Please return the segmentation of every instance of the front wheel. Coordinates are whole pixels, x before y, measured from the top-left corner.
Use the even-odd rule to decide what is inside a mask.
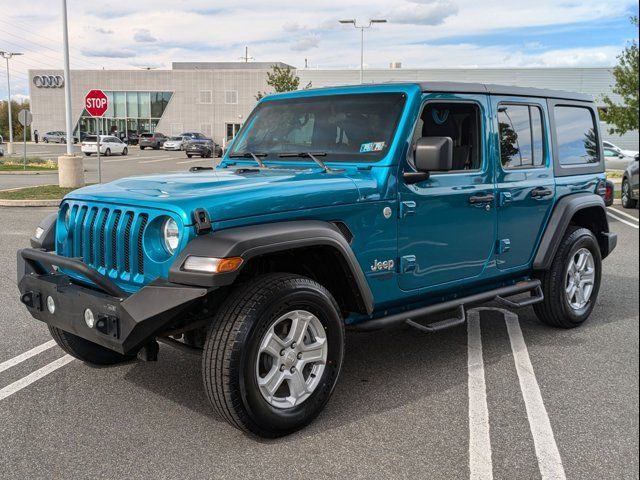
[[[630,184],[628,179],[626,178],[622,181],[621,201],[623,208],[631,209],[637,207],[639,201],[632,199],[632,193]]]
[[[125,156],[128,154],[128,149],[125,147],[122,152],[122,155]]]
[[[120,363],[134,359],[136,356],[131,356],[123,355],[77,336],[56,327],[48,326],[49,330],[52,337],[58,345],[61,348],[67,353],[80,360],[87,363],[97,365],[111,365]]]
[[[320,413],[329,399],[337,382],[344,355],[344,328],[338,305],[326,289],[311,279],[289,274],[267,274],[253,279],[236,290],[226,301],[214,318],[209,328],[204,348],[202,374],[207,396],[215,411],[232,425],[242,430],[264,437],[274,438],[289,434],[306,426]]]
[[[91,153],[87,152],[85,152],[85,156],[89,157],[90,155],[91,157]]]
[[[109,148],[108,147],[105,151],[104,156],[110,156],[111,154],[111,152]]]
[[[140,150],[143,150],[147,147],[142,146],[140,146]]]
[[[572,328],[581,325],[590,315],[595,306],[601,280],[601,254],[596,237],[589,229],[577,227],[570,227],[563,239],[549,270],[542,272],[540,276],[544,297],[544,301],[534,306],[535,313],[542,322],[552,326],[564,328]]]
[[[185,155],[188,157],[186,158],[192,158],[192,155],[190,154]]]

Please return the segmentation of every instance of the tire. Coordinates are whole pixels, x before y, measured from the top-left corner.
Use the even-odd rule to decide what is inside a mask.
[[[109,156],[111,155],[111,152],[109,148],[108,147],[105,151],[104,156],[108,157]]]
[[[542,272],[539,276],[542,282],[544,300],[534,306],[535,313],[542,322],[551,326],[563,328],[574,328],[586,321],[595,306],[600,286],[602,265],[601,254],[596,237],[589,229],[577,227],[570,227],[563,239],[549,270]],[[584,305],[572,305],[568,298],[567,291],[571,282],[569,275],[569,269],[572,261],[581,258],[582,252],[590,252],[593,268],[591,289],[588,299]],[[581,276],[587,274],[582,272]]]
[[[142,150],[143,150],[147,147],[141,146],[139,147],[141,151]]]
[[[48,139],[46,138],[44,138],[43,141],[45,143],[49,143]]]
[[[632,193],[630,183],[628,178],[624,178],[622,184],[621,197],[621,201],[623,208],[630,209],[636,208],[638,205],[638,200],[632,199]]]
[[[185,155],[188,157],[186,158],[192,158],[192,155],[190,154]]]
[[[128,153],[128,149],[125,147],[122,152],[121,154],[124,156],[126,156]]]
[[[135,356],[131,356],[123,355],[82,338],[53,326],[48,326],[51,335],[60,348],[70,355],[86,363],[97,365],[112,365],[132,360]]]
[[[89,157],[90,155],[91,157],[91,153],[87,152],[85,152],[85,156]]]
[[[275,273],[257,277],[236,289],[220,308],[208,329],[202,360],[202,373],[206,394],[216,413],[236,428],[262,437],[273,438],[287,435],[308,425],[322,410],[332,394],[340,372],[344,353],[344,327],[339,308],[332,296],[323,286],[308,278],[289,274]],[[310,317],[305,325],[316,324],[314,331],[325,336],[324,342],[318,343],[318,337],[305,327],[305,340],[298,345],[279,338],[276,345],[283,345],[281,352],[271,356],[260,350],[266,335],[276,336],[272,327],[291,321],[288,316],[299,314]],[[265,376],[272,375],[281,379],[276,385],[271,400],[285,402],[294,394],[289,382],[295,378],[304,380],[303,396],[297,404],[275,406],[267,399],[257,382],[264,361],[270,360]],[[294,348],[324,349],[324,362],[304,365],[299,361],[301,353],[295,354]],[[281,388],[287,393],[277,395]],[[314,342],[311,348],[305,341]],[[296,365],[303,369],[295,371]]]

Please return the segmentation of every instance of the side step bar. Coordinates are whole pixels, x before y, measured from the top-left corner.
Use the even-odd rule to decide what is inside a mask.
[[[403,312],[353,325],[353,329],[360,331],[373,331],[405,323],[424,332],[431,333],[464,324],[466,320],[465,308],[473,305],[491,301],[495,301],[506,307],[514,309],[526,307],[543,301],[544,297],[539,279],[520,282],[512,285],[437,304],[419,308],[411,311]],[[425,325],[420,324],[415,321],[427,316],[455,309],[458,309],[457,317]],[[528,292],[532,293],[530,297],[519,301],[509,300],[508,297]]]

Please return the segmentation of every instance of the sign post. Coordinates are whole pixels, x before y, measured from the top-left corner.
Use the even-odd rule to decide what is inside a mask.
[[[98,183],[102,183],[102,179],[100,151],[100,120],[108,108],[108,98],[102,90],[94,89],[88,92],[85,97],[85,109],[92,117],[96,119],[97,127],[96,141],[98,165]]]
[[[26,150],[26,129],[31,125],[32,121],[32,115],[30,111],[26,109],[22,109],[18,115],[18,119],[20,123],[23,127],[23,169],[26,170],[26,157],[27,159]]]

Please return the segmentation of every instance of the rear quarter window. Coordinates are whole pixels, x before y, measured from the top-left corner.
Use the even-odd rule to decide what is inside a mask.
[[[558,161],[561,166],[572,166],[596,164],[600,162],[597,132],[595,121],[592,111],[588,108],[584,107],[557,105],[554,110]]]

